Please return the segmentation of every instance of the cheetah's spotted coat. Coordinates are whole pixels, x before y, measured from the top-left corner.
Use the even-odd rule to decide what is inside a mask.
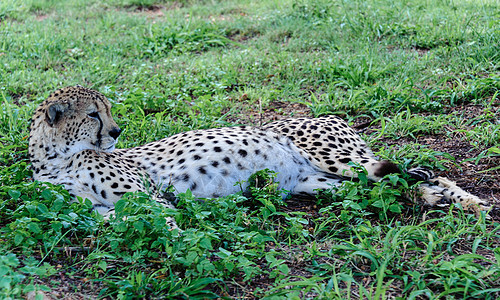
[[[276,172],[280,187],[294,194],[314,194],[316,189],[327,189],[354,175],[347,164],[352,160],[367,168],[369,179],[378,180],[386,174],[400,171],[393,163],[377,160],[361,138],[341,119],[331,116],[314,119],[303,118],[277,121],[261,127],[231,127],[185,132],[135,148],[114,150],[120,130],[111,115],[109,102],[102,94],[80,86],[59,89],[39,106],[32,119],[29,149],[35,179],[63,185],[74,196],[80,196],[91,200],[95,209],[102,213],[108,213],[124,193],[131,191],[147,191],[150,186],[163,189],[172,184],[177,193],[190,189],[196,197],[216,197],[238,192],[240,188],[234,183],[245,180],[256,171],[267,168]],[[429,182],[421,186],[423,200],[430,205],[459,202],[466,208],[478,209],[483,201],[457,187],[453,182],[441,177],[434,178],[431,172],[418,168],[409,171],[410,175]],[[170,203],[160,197],[156,197],[157,201],[172,208]]]

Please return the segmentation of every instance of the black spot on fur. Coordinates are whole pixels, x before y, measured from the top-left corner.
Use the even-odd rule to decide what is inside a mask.
[[[238,152],[242,157],[246,157],[247,155],[247,151],[242,149],[241,148]]]
[[[329,168],[328,166],[328,170],[333,173],[337,173],[338,172],[338,168],[333,166],[330,166]]]
[[[346,164],[350,162],[352,160],[349,158],[343,158],[338,160],[341,161],[339,162]]]

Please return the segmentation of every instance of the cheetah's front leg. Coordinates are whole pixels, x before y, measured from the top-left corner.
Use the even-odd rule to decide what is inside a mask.
[[[317,172],[319,173],[310,174],[299,179],[299,182],[295,186],[291,192],[291,194],[304,196],[309,195],[313,195],[317,194],[317,190],[326,190],[330,189],[335,186],[340,186],[343,180],[336,176],[331,174],[322,172]]]
[[[160,197],[156,196],[153,196],[153,200],[154,200],[162,205],[167,208],[173,209],[175,210],[176,209],[174,205],[169,201]],[[176,229],[180,231],[182,231],[177,225],[177,224],[174,218],[170,217],[166,217],[166,223],[170,228],[170,230],[172,230]]]

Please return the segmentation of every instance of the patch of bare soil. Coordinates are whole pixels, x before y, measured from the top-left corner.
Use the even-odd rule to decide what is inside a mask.
[[[164,15],[163,9],[165,9],[165,7],[158,5],[153,5],[151,6],[146,6],[148,7],[141,6],[136,8],[132,13],[133,14],[141,14],[145,15],[150,18],[152,18],[163,17]]]
[[[420,57],[425,56],[431,49],[432,48],[424,47],[423,47],[416,45],[412,47],[406,48],[402,48],[396,45],[389,45],[386,47],[389,52],[391,52],[401,50],[402,50],[408,53],[415,53]]]
[[[40,14],[42,15],[38,15],[34,18],[38,21],[39,21],[39,22],[44,20],[48,18],[50,16],[47,14]]]
[[[95,281],[87,277],[81,270],[85,270],[89,269],[88,263],[85,259],[86,254],[84,254],[80,251],[76,252],[69,250],[56,257],[51,258],[50,264],[56,267],[56,273],[48,278],[41,279],[36,278],[33,283],[38,286],[43,285],[50,287],[50,291],[41,291],[28,293],[25,299],[36,299],[37,295],[45,300],[68,299],[72,300],[99,299],[99,293],[105,286],[100,282]],[[42,259],[41,254],[33,254],[38,260]],[[81,262],[74,264],[79,259]]]
[[[500,165],[500,157],[494,157],[480,160],[477,164],[475,162],[465,161],[466,159],[479,156],[482,152],[463,141],[459,139],[447,139],[441,136],[431,136],[419,139],[419,143],[428,145],[430,148],[451,154],[456,160],[457,165],[449,165],[448,171],[442,173],[441,176],[445,176],[455,181],[460,186],[466,190],[484,199],[492,201],[497,205],[500,203],[500,186],[499,182],[500,174],[500,170],[487,171]]]
[[[99,299],[99,291],[103,289],[105,285],[88,280],[84,283],[82,279],[77,279],[66,276],[66,272],[61,272],[51,278],[49,284],[43,281],[37,280],[36,283],[42,285],[49,285],[52,291],[46,292],[38,291],[37,293],[33,292],[26,295],[26,299],[34,299],[38,295],[42,295],[42,300],[52,300],[61,299],[76,300]]]
[[[129,12],[132,14],[139,15],[144,15],[151,19],[160,18],[164,16],[165,15],[164,11],[171,10],[175,10],[180,8],[183,7],[183,3],[176,1],[170,1],[161,5],[137,6],[133,5],[125,8],[131,8],[133,9]]]
[[[273,101],[265,108],[261,108],[259,104],[256,104],[251,107],[248,107],[239,113],[228,116],[227,120],[232,123],[256,126],[261,126],[267,123],[281,119],[292,118],[311,117],[311,111],[307,106],[299,103],[294,103],[278,101]],[[243,94],[240,100],[243,101],[247,100],[246,94]]]

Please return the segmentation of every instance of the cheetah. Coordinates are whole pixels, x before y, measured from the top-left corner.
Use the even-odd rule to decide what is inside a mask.
[[[331,116],[312,119],[305,118],[276,121],[261,127],[242,126],[218,128],[185,132],[137,147],[125,149],[114,149],[121,131],[111,115],[111,105],[107,98],[100,93],[81,86],[61,88],[54,92],[35,110],[31,124],[29,142],[29,154],[35,180],[64,185],[71,195],[89,199],[98,213],[106,215],[113,212],[114,205],[126,192],[139,191],[151,193],[154,199],[168,208],[174,208],[173,204],[162,197],[162,192],[172,186],[175,194],[189,190],[198,198],[213,198],[236,193],[247,187],[235,184],[244,181],[257,171],[265,169],[275,171],[280,188],[294,194],[309,195],[338,185],[354,176],[348,163],[355,162],[366,168],[369,179],[378,180],[388,174],[400,171],[394,163],[377,160],[360,136],[341,119]],[[421,186],[422,198],[426,204],[435,205],[442,202],[461,203],[465,209],[484,209],[484,201],[464,191],[447,179],[433,176],[431,172],[419,168],[409,171],[410,175],[427,182]],[[167,225],[176,228],[175,222],[171,219]]]

